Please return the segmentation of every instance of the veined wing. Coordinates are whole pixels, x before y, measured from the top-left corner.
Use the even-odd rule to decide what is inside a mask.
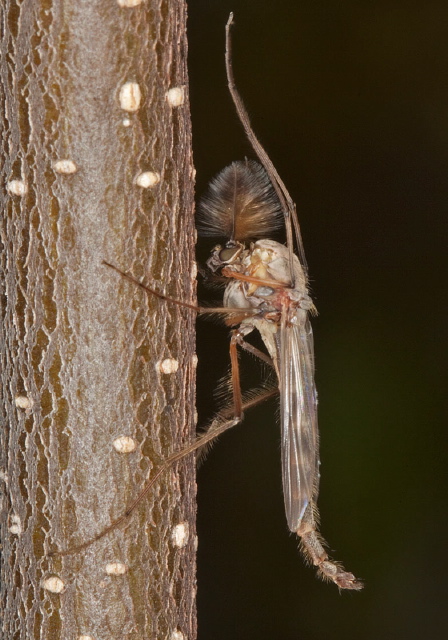
[[[318,437],[317,414],[317,397],[314,380],[314,354],[312,329],[305,310],[298,309],[292,325],[287,318],[287,309],[283,313],[280,331],[280,355],[279,372],[280,376],[282,449],[282,472],[285,507],[288,524],[291,531],[297,531],[306,508],[318,487]]]

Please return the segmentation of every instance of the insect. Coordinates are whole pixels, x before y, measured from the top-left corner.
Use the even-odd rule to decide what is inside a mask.
[[[239,382],[238,348],[248,351],[272,367],[277,375],[280,405],[283,492],[288,526],[299,537],[304,555],[317,569],[321,577],[334,583],[341,589],[359,590],[364,586],[361,581],[328,556],[317,527],[317,505],[319,473],[317,397],[314,380],[314,357],[312,332],[309,316],[315,309],[308,292],[307,267],[295,205],[269,157],[253,132],[248,115],[234,82],[231,52],[231,27],[234,19],[231,13],[226,26],[226,67],[229,89],[239,118],[259,161],[247,160],[233,163],[218,174],[200,204],[199,230],[204,235],[228,238],[225,245],[215,246],[207,263],[210,271],[226,282],[223,308],[204,308],[171,299],[142,284],[136,283],[147,292],[171,303],[203,313],[221,313],[231,328],[230,353],[233,406],[217,416],[205,433],[201,435],[188,447],[168,458],[122,515],[92,540],[62,553],[75,553],[101,538],[126,520],[151,489],[154,484],[174,463],[190,453],[199,449],[225,431],[240,423],[247,408],[274,394],[277,390],[268,390],[248,400],[243,399]],[[256,348],[245,340],[246,336],[256,330],[260,333],[268,354]],[[283,245],[269,238],[272,233],[285,224],[287,244]],[[133,282],[133,278],[112,265],[105,263]]]

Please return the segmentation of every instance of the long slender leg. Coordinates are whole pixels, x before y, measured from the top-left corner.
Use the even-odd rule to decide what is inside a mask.
[[[233,395],[234,413],[235,419],[241,421],[243,417],[241,388],[240,381],[237,347],[237,342],[234,331],[233,333],[230,343],[231,378]]]
[[[269,365],[274,368],[271,358],[249,343],[244,340],[243,336],[254,328],[247,325],[243,334],[238,328],[232,332],[230,344],[231,378],[233,405],[219,411],[220,418],[232,418],[236,420],[242,421],[243,417],[243,408],[250,408],[260,403],[261,401],[278,393],[278,389],[274,389],[268,390],[264,388],[262,392],[252,393],[249,397],[245,399],[243,407],[243,401],[240,382],[239,367],[237,345]],[[198,463],[202,462],[206,449],[205,444],[198,453]]]
[[[317,530],[317,523],[318,513],[316,504],[311,501],[306,510],[297,533],[301,540],[301,549],[306,558],[316,567],[319,573],[322,578],[334,582],[342,589],[361,590],[364,584],[351,573],[345,571],[341,564],[330,559],[324,547],[325,542]]]
[[[233,270],[228,267],[224,267],[221,272],[227,278],[231,278],[261,286],[269,287],[275,289],[280,289],[284,288],[284,284],[277,281],[266,278],[261,279],[248,275],[243,274]]]
[[[257,310],[253,309],[230,308],[218,307],[203,307],[177,300],[171,297],[161,293],[140,282],[127,273],[115,266],[103,260],[103,264],[113,269],[123,277],[148,293],[160,299],[178,306],[192,310],[199,314],[219,314],[226,315],[237,314],[239,319],[256,315]]]
[[[230,409],[221,411],[219,416],[213,421],[205,432],[196,438],[194,442],[180,451],[167,458],[152,478],[148,480],[143,489],[127,508],[123,514],[97,535],[84,543],[65,550],[49,552],[49,556],[57,556],[70,555],[80,552],[112,531],[129,518],[137,507],[150,491],[157,480],[175,463],[191,453],[202,448],[221,434],[240,423],[245,409],[255,406],[278,392],[278,390],[265,390],[256,396],[249,399],[243,403],[239,381],[239,369],[237,355],[237,345],[266,362],[272,365],[271,359],[262,352],[244,341],[242,334],[237,330],[233,332],[230,349],[232,368],[233,406],[233,417],[223,422],[223,418],[231,414]],[[186,303],[180,302],[147,287],[113,265],[105,262],[106,265],[112,268],[124,277],[141,287],[147,292],[169,302],[200,312],[202,308]],[[207,312],[211,309],[203,309]]]
[[[235,340],[240,347],[244,350],[253,355],[273,368],[274,368],[274,364],[271,358],[266,354],[249,343],[244,340],[240,332],[237,329],[234,333],[235,337]]]
[[[232,332],[230,343],[231,377],[233,395],[234,411],[234,417],[242,419],[242,397],[240,379],[238,358],[237,345],[274,368],[274,365],[271,358],[249,343],[245,341],[243,336],[253,330],[253,327],[246,325],[244,333],[237,329]]]
[[[133,512],[147,495],[156,482],[176,463],[188,455],[203,447],[220,435],[235,426],[241,422],[240,418],[234,418],[223,421],[224,413],[222,411],[219,416],[213,420],[208,429],[202,434],[197,437],[194,442],[178,452],[168,457],[165,461],[159,468],[153,477],[148,480],[143,489],[133,501],[128,506],[125,512],[101,532],[89,540],[79,545],[74,546],[69,549],[49,552],[49,557],[72,555],[85,549],[95,542],[101,539],[120,525],[129,519]],[[242,411],[257,405],[276,394],[277,390],[264,390],[256,397],[252,398],[246,402],[242,403]]]
[[[265,388],[248,391],[242,400],[239,375],[239,364],[237,358],[236,345],[264,362],[274,369],[274,363],[270,357],[249,343],[245,341],[241,333],[238,329],[233,331],[230,346],[232,369],[231,381],[233,392],[233,404],[219,410],[219,416],[222,418],[235,418],[241,410],[239,405],[242,401],[242,410],[244,411],[280,393],[278,387],[272,388]],[[207,449],[206,442],[198,452],[198,464],[200,464],[206,455]]]
[[[267,389],[263,388],[259,389],[251,390],[245,394],[243,405],[243,411],[246,411],[279,394],[279,389],[276,387]],[[231,418],[233,414],[233,405],[219,410],[219,416],[222,418]]]

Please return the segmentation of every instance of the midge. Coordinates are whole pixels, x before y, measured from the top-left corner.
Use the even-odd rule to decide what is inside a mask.
[[[231,13],[226,26],[226,67],[229,89],[240,120],[260,163],[250,160],[234,162],[215,177],[199,206],[199,232],[204,235],[227,239],[225,245],[215,247],[207,263],[212,274],[225,282],[224,308],[204,308],[171,299],[142,284],[136,283],[150,294],[168,302],[203,313],[223,314],[227,325],[233,327],[230,342],[231,375],[233,402],[232,408],[220,413],[205,432],[197,437],[191,445],[168,458],[129,506],[124,514],[94,538],[61,554],[75,553],[101,538],[127,519],[162,474],[181,458],[202,447],[219,435],[242,421],[244,410],[277,393],[277,389],[264,390],[244,400],[241,394],[237,347],[251,353],[272,367],[277,375],[280,398],[282,474],[285,509],[289,528],[299,536],[302,550],[307,560],[315,565],[321,577],[335,583],[342,589],[361,590],[363,585],[355,576],[329,557],[317,528],[318,513],[316,503],[318,494],[319,472],[317,398],[314,380],[314,359],[312,331],[308,315],[316,310],[308,293],[307,268],[295,205],[269,157],[252,130],[248,115],[234,83],[231,56],[231,27],[234,19]],[[255,329],[259,332],[268,353],[263,352],[246,342],[245,337]],[[270,239],[270,235],[284,223],[286,230],[287,246]],[[112,265],[108,265],[133,282],[133,278]]]

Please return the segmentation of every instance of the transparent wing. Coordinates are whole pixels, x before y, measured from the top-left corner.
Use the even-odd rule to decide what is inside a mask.
[[[280,331],[280,343],[279,348],[280,360],[279,364],[281,403],[282,457],[282,470],[284,499],[288,525],[291,531],[297,531],[306,508],[318,488],[318,437],[317,414],[317,397],[314,380],[314,355],[312,329],[305,310],[298,309],[294,325],[286,321],[286,310],[283,315]]]

